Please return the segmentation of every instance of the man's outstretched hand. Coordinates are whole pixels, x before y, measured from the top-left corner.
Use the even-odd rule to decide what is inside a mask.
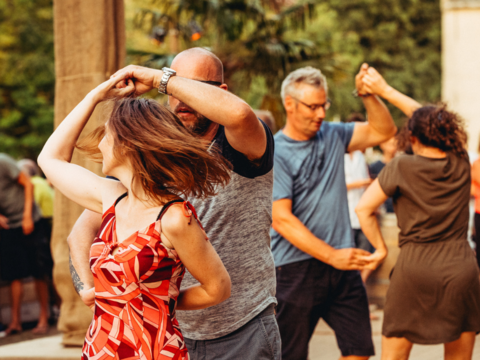
[[[154,88],[158,88],[163,72],[160,70],[144,67],[133,65],[128,66],[119,70],[110,77],[115,78],[121,74],[126,73],[126,79],[130,79],[133,80],[135,87],[135,95],[138,96],[143,94],[153,89]],[[127,86],[126,82],[120,82],[116,85],[119,89]]]
[[[365,250],[354,248],[347,248],[345,249],[335,249],[330,255],[327,260],[328,264],[339,270],[362,270],[368,267],[372,260],[370,258],[371,254]]]
[[[388,253],[387,249],[385,248],[386,249],[377,250],[372,254],[369,257],[370,264],[365,267],[367,269],[376,270],[374,269],[378,268],[385,259],[387,257]]]

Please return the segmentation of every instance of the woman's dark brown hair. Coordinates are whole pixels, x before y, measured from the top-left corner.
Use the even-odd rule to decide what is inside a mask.
[[[134,175],[132,182],[139,181],[147,196],[157,203],[163,203],[176,195],[191,196],[203,198],[215,195],[217,186],[223,186],[227,184],[230,178],[229,163],[213,148],[209,150],[209,142],[196,137],[191,133],[173,113],[155,101],[144,98],[127,98],[113,101],[113,110],[106,125],[107,131],[114,139],[113,152],[115,158],[119,160],[129,159],[132,166]],[[98,128],[85,139],[77,143],[77,148],[86,153],[93,159],[101,162],[101,154],[97,146],[105,134],[105,126]]]
[[[417,109],[402,130],[398,135],[398,147],[408,153],[411,152],[410,136],[415,136],[423,145],[437,148],[445,152],[450,152],[460,157],[467,157],[467,152],[465,148],[467,139],[466,133],[464,129],[463,120],[459,115],[453,112],[446,110],[446,105],[428,105]]]

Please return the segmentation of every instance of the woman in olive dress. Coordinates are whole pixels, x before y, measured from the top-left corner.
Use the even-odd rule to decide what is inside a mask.
[[[407,360],[413,344],[445,344],[445,360],[471,360],[476,334],[480,329],[480,290],[479,271],[474,254],[467,241],[470,191],[471,180],[469,159],[465,148],[466,136],[460,117],[443,106],[414,106],[416,102],[388,86],[377,72],[364,80],[372,93],[380,95],[404,110],[410,109],[410,117],[406,126],[399,136],[399,146],[408,152],[396,157],[386,165],[377,178],[365,192],[356,209],[362,229],[378,253],[371,254],[373,262],[379,262],[386,256],[386,249],[375,214],[376,210],[388,197],[392,197],[400,231],[399,238],[400,254],[391,276],[391,280],[386,299],[382,336],[382,360]]]

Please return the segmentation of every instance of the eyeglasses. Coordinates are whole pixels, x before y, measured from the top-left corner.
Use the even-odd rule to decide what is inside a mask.
[[[331,101],[328,97],[327,100],[324,104],[317,104],[311,105],[307,104],[296,98],[290,95],[293,99],[302,104],[314,112],[321,108],[322,108],[326,111],[330,108],[331,104]]]
[[[215,86],[221,86],[222,84],[222,82],[212,81],[207,81],[197,80],[203,83],[209,84]]]

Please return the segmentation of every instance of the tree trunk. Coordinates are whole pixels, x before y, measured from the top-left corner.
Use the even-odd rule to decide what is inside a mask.
[[[55,0],[54,5],[55,54],[56,85],[55,106],[55,126],[59,125],[68,114],[84,97],[87,93],[124,65],[125,51],[124,0]],[[52,243],[52,254],[55,262],[53,274],[55,286],[62,300],[61,312],[58,327],[64,334],[63,345],[82,346],[86,331],[92,319],[92,311],[83,304],[73,287],[69,272],[69,252],[66,240],[75,222],[84,209],[67,199],[57,191],[55,199],[54,220]],[[75,152],[73,162],[100,174],[101,167]],[[89,132],[106,121],[96,110],[84,132]]]

